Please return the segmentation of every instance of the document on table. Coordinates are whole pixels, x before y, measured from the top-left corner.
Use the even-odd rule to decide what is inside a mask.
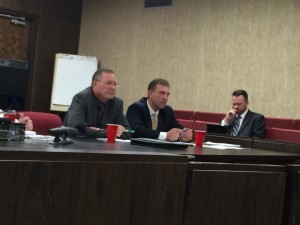
[[[181,142],[173,142],[161,140],[146,138],[132,138],[131,140],[131,144],[140,145],[150,146],[160,148],[170,149],[174,150],[177,149],[179,150],[187,148],[190,146],[194,146],[194,144],[193,143]]]
[[[185,146],[187,145],[194,146],[194,143],[182,142],[173,142],[162,140],[155,139],[145,138],[134,138],[131,140],[142,141],[150,143],[165,144],[179,145],[183,145]]]
[[[132,141],[128,140],[120,139],[116,138],[116,142],[122,142],[129,143]],[[107,138],[98,138],[96,139],[102,142],[107,142]]]
[[[209,142],[205,142],[203,145],[203,147],[211,148],[222,149],[244,149],[242,148],[241,148],[239,144],[233,144],[223,143]]]
[[[48,141],[49,139],[49,141],[54,140],[54,137],[53,136],[45,135],[39,135],[35,133],[37,132],[31,131],[25,131],[25,138],[31,139],[35,139]]]

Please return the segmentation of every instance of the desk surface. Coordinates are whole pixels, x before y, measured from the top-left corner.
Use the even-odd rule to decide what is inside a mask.
[[[292,163],[300,159],[300,154],[277,151],[254,149],[247,148],[239,150],[231,149],[223,150],[211,148],[198,148],[191,146],[186,149],[180,150],[173,150],[163,149],[146,146],[132,145],[129,143],[122,143],[118,142],[113,144],[109,143],[105,143],[98,141],[82,141],[74,140],[74,143],[66,145],[58,145],[58,146],[50,144],[47,141],[27,139],[23,142],[18,143],[1,141],[0,144],[0,159],[4,160],[11,159],[24,159],[73,160],[89,160],[112,159],[117,157],[121,160],[130,158],[132,161],[137,156],[137,160],[141,160],[141,156],[148,156],[143,158],[143,161],[148,159],[153,161],[157,155],[159,160],[182,160],[182,162],[186,162],[188,157],[181,157],[184,156],[189,156],[189,160],[193,160],[207,162],[233,162],[268,163],[277,163],[281,164]]]

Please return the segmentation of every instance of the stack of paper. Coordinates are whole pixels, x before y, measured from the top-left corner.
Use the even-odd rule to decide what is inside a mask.
[[[244,149],[242,148],[241,148],[239,144],[233,144],[223,143],[209,142],[205,142],[203,146],[204,147],[210,148],[223,149]]]

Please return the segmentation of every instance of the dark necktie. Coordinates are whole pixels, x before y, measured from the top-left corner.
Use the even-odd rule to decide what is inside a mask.
[[[97,121],[97,127],[99,128],[103,128],[100,126],[104,125],[102,123],[103,116],[104,114],[105,104],[101,104],[103,105],[98,105]]]
[[[241,117],[242,116],[238,115],[235,120],[232,132],[231,136],[232,135],[233,136],[237,136],[239,131],[240,121]]]

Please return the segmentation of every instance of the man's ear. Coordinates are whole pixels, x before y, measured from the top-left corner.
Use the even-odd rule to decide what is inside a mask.
[[[152,94],[152,90],[148,90],[148,96],[147,94],[148,98],[150,98]]]

